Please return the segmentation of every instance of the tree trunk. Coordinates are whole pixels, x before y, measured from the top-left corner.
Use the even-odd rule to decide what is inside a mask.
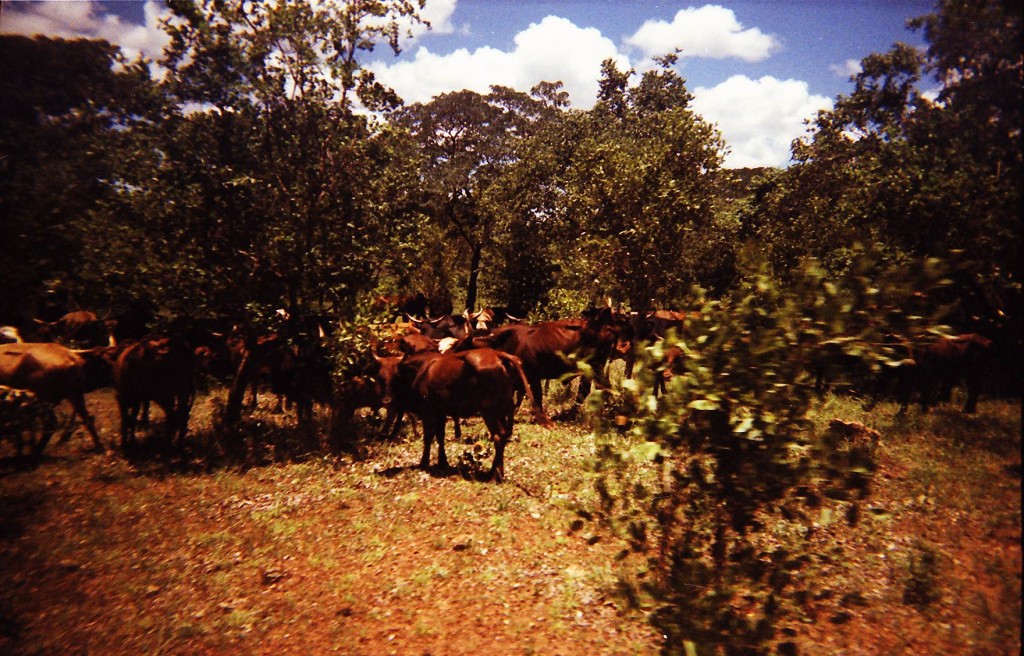
[[[472,252],[470,264],[470,272],[467,286],[466,309],[470,312],[474,312],[476,308],[477,298],[477,290],[480,264],[482,253],[482,247],[479,243],[472,246]]]

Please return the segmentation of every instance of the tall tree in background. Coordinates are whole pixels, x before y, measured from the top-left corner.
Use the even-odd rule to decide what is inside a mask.
[[[416,24],[420,3],[404,0],[319,3],[302,0],[261,3],[224,0],[170,1],[174,16],[165,26],[172,40],[161,63],[167,70],[164,87],[172,106],[154,139],[161,158],[131,206],[147,233],[159,235],[159,243],[152,245],[163,283],[183,305],[239,311],[246,306],[288,307],[292,316],[327,310],[350,313],[356,292],[372,287],[392,243],[411,222],[391,220],[407,211],[414,163],[407,141],[355,107],[387,114],[401,101],[360,64],[360,55],[383,43],[397,52],[404,25]]]
[[[493,246],[502,212],[490,199],[506,170],[516,160],[517,144],[531,134],[536,124],[546,115],[544,102],[527,94],[502,87],[492,87],[491,93],[485,95],[467,90],[442,94],[427,103],[418,103],[407,108],[398,121],[411,132],[423,153],[424,206],[437,223],[460,247],[459,261],[467,263],[465,308],[473,310],[477,303],[481,265],[486,251]]]
[[[146,66],[125,62],[116,47],[104,41],[50,39],[4,35],[0,37],[0,217],[0,258],[4,262],[0,276],[0,322],[18,323],[41,313],[62,312],[80,304],[91,307],[109,306],[110,296],[93,286],[86,270],[90,265],[87,245],[94,232],[90,212],[124,190],[114,184],[119,169],[132,158],[125,156],[133,129],[153,119],[159,104]]]
[[[1021,11],[1008,2],[940,2],[937,12],[909,22],[911,28],[923,29],[930,46],[925,54],[903,44],[865,58],[850,96],[839,96],[832,111],[821,113],[813,125],[811,140],[794,142],[795,165],[761,188],[760,207],[754,220],[780,271],[791,267],[796,257],[806,254],[832,256],[832,265],[844,265],[836,256],[857,240],[878,242],[890,250],[893,258],[940,255],[952,249],[963,249],[968,260],[997,267],[1002,277],[1020,283],[1019,241],[1021,209],[1021,105],[1022,99]],[[929,72],[940,87],[934,102],[921,89]]]
[[[670,55],[658,60],[659,66],[645,73],[635,87],[627,86],[632,71],[620,72],[610,60],[604,62],[598,103],[582,117],[581,140],[575,148],[565,178],[566,198],[572,220],[578,223],[576,250],[586,278],[594,281],[592,292],[610,293],[628,300],[634,310],[646,310],[653,304],[666,305],[684,296],[693,283],[708,284],[708,275],[697,266],[707,233],[713,229],[713,176],[722,162],[724,144],[717,131],[688,108],[692,97],[673,67],[677,57]],[[728,262],[728,252],[719,253]]]

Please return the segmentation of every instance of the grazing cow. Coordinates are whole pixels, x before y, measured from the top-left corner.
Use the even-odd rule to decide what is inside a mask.
[[[230,424],[240,417],[243,398],[247,388],[251,386],[251,407],[256,406],[258,386],[261,380],[269,379],[271,391],[278,397],[274,412],[283,412],[286,401],[295,404],[300,424],[308,428],[308,420],[312,418],[312,403],[330,404],[332,395],[332,367],[330,359],[319,345],[313,344],[293,345],[275,332],[244,340],[233,338],[239,362],[229,395],[226,411],[226,419]]]
[[[447,418],[452,417],[457,428],[459,419],[478,415],[482,417],[495,445],[495,455],[486,479],[500,481],[504,478],[504,451],[512,433],[515,412],[523,396],[531,394],[521,362],[514,356],[487,348],[444,354],[425,353],[381,362],[380,376],[382,381],[383,403],[397,412],[410,412],[419,416],[423,425],[424,448],[420,463],[422,469],[429,469],[431,444],[436,440],[438,444],[438,466],[445,470],[449,467],[444,446],[444,435]]]
[[[0,326],[0,344],[15,343],[20,343],[24,341],[16,327],[12,326]]]
[[[670,310],[655,310],[644,313],[632,312],[623,319],[623,329],[620,336],[620,340],[616,347],[617,351],[625,361],[625,378],[632,378],[636,360],[636,349],[642,342],[652,343],[665,337],[670,330],[681,331],[687,319],[692,317],[689,313]]]
[[[463,315],[473,334],[482,335],[489,334],[496,325],[496,313],[490,308],[484,308],[472,314],[467,308]]]
[[[131,344],[121,352],[114,368],[114,381],[121,418],[121,444],[123,449],[136,441],[135,428],[138,415],[145,405],[152,401],[158,405],[165,414],[166,442],[170,447],[176,434],[181,445],[187,432],[189,416],[195,395],[195,351],[182,336],[151,336]]]
[[[375,412],[382,406],[383,394],[379,380],[373,373],[367,372],[338,382],[334,387],[333,399],[331,409],[330,432],[330,440],[332,449],[336,451],[348,440],[348,436],[356,410],[363,408],[369,408]]]
[[[113,345],[113,338],[110,331],[110,323],[99,319],[92,311],[79,310],[67,314],[52,323],[36,319],[36,330],[41,341],[58,341],[87,348]]]
[[[433,319],[420,319],[413,316],[408,317],[412,324],[421,334],[436,340],[447,338],[463,339],[473,334],[471,325],[465,316],[445,314]]]
[[[980,391],[991,363],[990,352],[991,340],[976,334],[968,333],[937,340],[929,344],[913,348],[911,359],[895,367],[887,367],[883,374],[888,379],[895,379],[896,394],[900,405],[900,412],[904,411],[916,395],[922,411],[939,402],[949,402],[953,387],[961,383],[965,385],[967,393],[962,411],[971,415],[976,411]],[[885,387],[884,380],[879,387]]]
[[[72,350],[56,343],[16,343],[0,345],[0,385],[32,391],[40,400],[56,404],[66,399],[86,427],[97,449],[102,450],[103,446],[96,431],[93,419],[86,409],[84,394],[93,390],[110,384],[114,349],[101,347],[85,350]]]
[[[53,403],[39,399],[35,394],[30,391],[0,385],[0,440],[6,438],[11,441],[15,451],[15,458],[20,458],[24,455],[29,455],[37,459],[42,453],[56,427]],[[22,454],[27,442],[28,452]]]
[[[578,371],[577,362],[587,362],[601,386],[607,386],[604,376],[605,366],[622,327],[608,307],[586,312],[582,320],[548,321],[530,325],[505,325],[487,336],[472,339],[472,345],[479,347],[489,347],[514,355],[520,359],[532,394],[535,421],[545,424],[550,422],[543,408],[541,381]],[[584,376],[578,390],[575,406],[581,405],[590,390],[590,380]]]

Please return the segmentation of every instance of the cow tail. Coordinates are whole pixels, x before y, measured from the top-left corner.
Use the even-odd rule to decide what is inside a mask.
[[[517,411],[524,397],[529,397],[531,408],[535,403],[531,389],[522,367],[520,358],[510,354],[505,353],[501,353],[502,359],[511,365],[517,375],[522,387],[524,393],[520,396],[515,405]]]

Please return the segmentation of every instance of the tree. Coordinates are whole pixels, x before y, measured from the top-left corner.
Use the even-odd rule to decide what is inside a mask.
[[[759,191],[758,202],[744,220],[766,250],[779,272],[788,271],[801,255],[818,255],[833,272],[849,267],[854,243],[875,243],[890,262],[906,262],[930,256],[954,258],[959,262],[954,274],[957,285],[934,299],[937,303],[958,303],[961,309],[950,321],[961,331],[977,331],[995,340],[1005,365],[1004,379],[1014,381],[1021,355],[1021,114],[1024,79],[1021,50],[1021,11],[1011,3],[940,1],[935,12],[909,22],[911,28],[923,29],[930,45],[926,53],[898,43],[889,52],[865,57],[850,96],[838,96],[833,110],[818,115],[808,140],[794,142],[795,166],[766,180]],[[918,88],[929,72],[941,87],[934,101]]]
[[[713,175],[721,164],[724,145],[717,131],[688,108],[691,97],[683,81],[673,69],[674,54],[658,60],[658,67],[644,74],[636,87],[625,86],[632,72],[620,72],[610,60],[604,63],[598,103],[581,118],[580,141],[573,150],[571,165],[566,168],[564,185],[569,214],[578,227],[577,247],[582,253],[587,277],[596,281],[594,290],[627,299],[634,310],[647,310],[652,304],[667,305],[683,297],[692,284],[707,282],[705,272],[698,266],[701,236],[711,230],[714,213]]]
[[[840,253],[856,241],[871,241],[885,245],[896,259],[941,254],[952,249],[965,249],[967,260],[992,263],[1019,282],[1020,201],[1022,68],[1020,47],[1021,13],[1003,2],[941,2],[936,12],[910,22],[911,28],[923,29],[930,45],[926,54],[899,43],[888,52],[865,57],[850,96],[838,96],[834,109],[818,115],[809,140],[794,142],[795,165],[761,189],[761,204],[752,218],[780,269],[787,269],[798,255]],[[924,74],[931,72],[942,88],[933,102],[920,89]]]
[[[401,116],[398,123],[410,131],[423,152],[424,208],[437,224],[461,246],[468,262],[465,308],[474,310],[477,302],[481,264],[487,250],[493,247],[502,213],[499,204],[494,202],[501,179],[517,158],[517,147],[548,114],[549,104],[526,94],[502,87],[493,87],[487,96],[468,90],[441,94],[428,103],[411,105]],[[556,87],[548,85],[543,89],[558,98]]]
[[[398,52],[402,26],[416,23],[419,3],[404,0],[319,3],[302,0],[262,3],[222,0],[169,2],[175,17],[165,24],[171,40],[161,64],[168,70],[163,85],[170,107],[161,124],[150,134],[152,148],[159,153],[148,180],[130,179],[125,183],[137,191],[126,201],[136,223],[158,239],[148,246],[158,265],[151,267],[152,285],[166,292],[167,304],[201,308],[211,313],[270,315],[273,308],[284,307],[296,318],[312,312],[351,313],[356,293],[373,287],[395,245],[416,227],[409,210],[415,158],[401,135],[355,107],[387,114],[401,101],[361,66],[360,56],[382,42]]]
[[[65,312],[72,306],[110,307],[112,290],[96,287],[87,270],[90,246],[96,237],[91,211],[120,193],[114,180],[127,159],[123,154],[133,129],[153,119],[159,102],[145,65],[124,61],[117,48],[104,41],[50,39],[3,35],[0,39],[0,216],[0,250],[4,262],[1,286],[6,290],[0,298],[0,321],[18,323],[42,312]]]

